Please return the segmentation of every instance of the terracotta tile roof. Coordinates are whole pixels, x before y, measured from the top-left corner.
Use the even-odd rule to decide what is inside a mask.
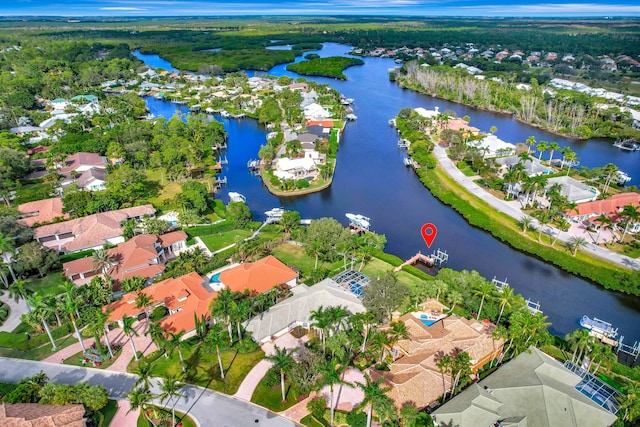
[[[100,167],[105,168],[107,164],[106,158],[96,153],[81,152],[70,155],[65,159],[64,166],[58,169],[58,172],[62,174],[66,174],[82,166],[89,166]]]
[[[164,234],[159,236],[160,241],[163,247],[168,247],[175,243],[179,241],[185,240],[186,241],[188,237],[186,233],[180,230],[181,231],[176,231]]]
[[[34,238],[38,239],[49,236],[72,233],[74,237],[71,241],[64,243],[61,248],[63,251],[72,252],[106,244],[106,239],[118,237],[122,235],[122,230],[121,223],[130,218],[141,216],[145,214],[151,215],[155,214],[155,209],[152,205],[148,204],[129,208],[99,213],[80,218],[54,224],[39,227],[34,230]]]
[[[297,277],[297,273],[273,256],[268,256],[252,263],[244,263],[236,267],[223,271],[220,275],[220,280],[226,287],[235,292],[242,292],[246,289],[260,293],[266,292],[277,285],[283,284]]]
[[[636,207],[640,205],[640,194],[631,192],[621,193],[610,197],[606,199],[583,203],[578,204],[575,209],[564,211],[569,216],[583,216],[593,214],[599,215],[601,213],[610,214],[619,212],[626,205],[632,204]]]
[[[147,278],[153,278],[163,272],[165,268],[160,257],[160,251],[156,249],[156,243],[165,248],[176,242],[187,239],[187,235],[182,231],[176,231],[159,236],[147,234],[138,235],[112,249],[107,250],[117,263],[108,270],[108,274],[116,281],[136,276]],[[87,257],[62,264],[63,270],[68,277],[78,274],[94,271],[92,257]]]
[[[203,315],[209,317],[209,304],[216,294],[208,291],[203,285],[204,280],[198,273],[193,272],[176,278],[167,279],[143,289],[142,292],[146,294],[158,305],[165,305],[172,313],[160,321],[160,325],[166,330],[173,332],[194,330],[195,326],[194,313],[199,317]],[[123,315],[136,316],[144,311],[136,307],[135,300],[138,295],[134,292],[124,294],[121,300],[113,302],[104,308],[105,312],[111,310],[109,318],[111,322],[121,319]]]
[[[401,355],[389,366],[390,372],[372,370],[372,379],[384,377],[387,385],[393,387],[389,394],[399,407],[410,400],[419,407],[425,407],[437,399],[451,384],[451,378],[442,375],[437,367],[437,362],[442,355],[453,354],[457,351],[466,351],[473,362],[472,370],[480,369],[494,354],[498,355],[504,341],[494,341],[492,337],[493,324],[452,316],[440,320],[429,326],[422,323],[420,319],[411,314],[407,314],[396,320],[405,322],[410,338],[398,341],[396,348]]]
[[[63,207],[62,198],[57,197],[22,204],[18,206],[18,211],[24,215],[37,213],[35,215],[19,219],[18,221],[28,226],[31,226],[36,223],[43,223],[50,222],[57,218],[61,217],[66,219],[70,216],[62,212]]]
[[[321,126],[326,128],[330,128],[334,127],[334,121],[332,120],[308,120],[307,122],[307,126]]]
[[[94,180],[106,181],[107,177],[107,173],[106,169],[96,168],[91,168],[81,174],[76,181],[76,183],[79,187],[84,188]]]
[[[58,405],[45,405],[34,403],[27,403],[11,404],[3,403],[0,407],[0,425],[7,427],[84,427],[86,421],[84,418],[85,410],[84,406],[80,404]]]

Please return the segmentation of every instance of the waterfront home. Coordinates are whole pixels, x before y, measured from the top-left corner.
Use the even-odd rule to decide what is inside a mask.
[[[105,266],[103,270],[96,270],[91,256],[63,263],[63,273],[72,281],[78,285],[86,284],[95,276],[107,275],[118,282],[125,278],[140,277],[147,279],[153,279],[163,273],[165,268],[164,264],[170,259],[174,258],[180,251],[186,248],[187,235],[182,231],[176,231],[161,235],[142,234],[133,237],[129,240],[107,251],[112,261],[109,266]]]
[[[273,306],[264,312],[251,319],[246,326],[246,330],[252,333],[252,337],[257,341],[262,343],[284,334],[296,327],[311,328],[310,315],[321,307],[343,307],[350,315],[366,311],[360,299],[354,294],[331,279],[327,278],[312,286],[302,284],[292,289],[293,296]]]
[[[591,219],[603,214],[610,218],[615,224],[624,219],[619,216],[625,206],[632,205],[636,207],[640,206],[640,194],[629,192],[614,195],[606,199],[587,202],[578,204],[575,208],[564,210],[563,215],[569,220],[575,222],[580,222]],[[628,229],[628,233],[636,233],[640,231],[640,223],[632,222]]]
[[[273,172],[275,176],[281,179],[300,179],[309,178],[314,179],[317,175],[317,169],[316,162],[311,156],[307,157],[305,152],[305,157],[301,158],[291,159],[284,157],[276,160],[276,166]]]
[[[209,309],[210,302],[218,295],[206,288],[204,279],[197,273],[193,272],[176,278],[169,278],[145,288],[140,292],[145,294],[153,301],[153,305],[145,309],[136,307],[137,292],[131,292],[126,294],[119,300],[104,307],[104,312],[109,314],[109,322],[117,322],[121,326],[122,316],[144,318],[158,306],[165,306],[169,314],[158,321],[159,325],[166,331],[174,333],[185,331],[183,340],[195,335],[196,330],[196,318],[201,319],[203,315],[206,321],[210,318]]]
[[[525,161],[523,165],[524,165],[524,171],[527,176],[531,177],[546,174],[553,172],[552,168],[549,167],[542,164],[541,161],[536,158],[532,158]],[[510,169],[521,162],[520,157],[516,156],[511,156],[507,157],[501,158],[496,159],[496,162],[501,165],[506,169]]]
[[[557,427],[610,426],[616,421],[615,413],[617,406],[615,398],[604,392],[609,388],[601,382],[579,368],[577,374],[566,368],[562,364],[536,348],[531,347],[479,382],[473,384],[449,401],[434,411],[432,415],[435,426],[455,426],[464,427],[508,425],[515,426]]]
[[[392,348],[393,361],[389,366],[389,371],[371,370],[370,375],[373,381],[383,377],[385,385],[391,387],[388,394],[399,408],[410,402],[420,408],[426,407],[434,402],[452,386],[452,376],[441,373],[437,366],[438,360],[445,355],[453,356],[459,352],[467,352],[471,360],[471,370],[474,374],[487,363],[500,355],[504,341],[500,339],[494,339],[491,334],[496,326],[487,321],[479,321],[455,316],[441,317],[446,308],[442,306],[419,312],[406,314],[395,321],[405,323],[409,338],[399,340]]]
[[[306,119],[317,120],[327,119],[332,117],[332,114],[326,109],[319,104],[314,102],[304,107],[304,115]]]
[[[69,215],[63,212],[63,207],[62,198],[58,197],[25,203],[18,206],[17,208],[20,214],[18,221],[30,227],[36,224],[42,224],[52,222],[58,219],[68,219]]]
[[[600,192],[594,187],[587,185],[580,181],[568,176],[557,177],[549,178],[547,185],[545,188],[545,194],[553,185],[558,184],[561,186],[560,194],[564,197],[566,197],[569,202],[578,203],[582,203],[596,200]]]
[[[156,210],[151,204],[99,213],[63,222],[37,227],[34,231],[34,239],[39,241],[45,246],[63,253],[70,253],[90,249],[98,249],[107,244],[117,244],[125,241],[122,235],[124,222],[130,219],[141,221],[144,215],[154,216]]]
[[[219,282],[229,289],[234,292],[244,292],[247,290],[254,294],[260,294],[271,290],[276,286],[285,286],[289,288],[294,288],[297,284],[298,273],[290,268],[273,256],[271,255],[254,262],[246,262],[221,272],[219,276]]]
[[[504,141],[494,135],[490,134],[479,140],[470,141],[468,145],[476,148],[484,154],[484,158],[492,158],[504,156],[511,156],[515,151],[515,145]]]

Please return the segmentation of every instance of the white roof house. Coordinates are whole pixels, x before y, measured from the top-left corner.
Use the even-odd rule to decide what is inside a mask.
[[[277,160],[277,165],[274,174],[282,179],[292,179],[299,175],[305,175],[316,169],[316,162],[311,158],[305,157],[303,158],[298,158],[294,159],[286,158],[281,158]]]
[[[259,342],[265,342],[270,340],[272,336],[279,336],[298,326],[309,328],[311,312],[316,310],[320,307],[341,307],[352,314],[364,312],[365,308],[359,298],[350,291],[345,289],[333,280],[328,278],[310,287],[302,284],[292,289],[293,296],[275,305],[266,311],[251,319],[246,326],[246,330],[251,332],[255,340]]]
[[[305,118],[310,119],[324,119],[331,118],[331,113],[319,104],[315,103],[312,103],[304,107],[304,112]]]
[[[488,135],[480,140],[470,142],[469,145],[474,146],[480,150],[485,152],[485,158],[498,157],[506,156],[511,155],[515,152],[515,145],[504,141],[500,139],[494,135]]]
[[[568,176],[557,177],[549,178],[545,191],[547,191],[556,183],[561,185],[561,190],[560,192],[562,196],[566,197],[569,202],[582,203],[596,200],[597,196],[599,195],[599,191],[595,188],[587,185],[580,181]]]

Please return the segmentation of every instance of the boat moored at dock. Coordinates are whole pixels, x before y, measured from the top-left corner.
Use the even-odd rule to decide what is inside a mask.
[[[593,319],[585,315],[580,319],[580,325],[584,328],[590,331],[594,336],[614,339],[618,334],[618,328],[613,328],[612,324],[594,317]]]
[[[239,193],[235,192],[229,192],[228,194],[231,202],[241,202],[246,203],[246,197],[243,195]]]
[[[364,216],[359,214],[355,214],[347,213],[345,216],[350,220],[351,224],[352,224],[364,230],[369,230],[370,224],[370,218]]]

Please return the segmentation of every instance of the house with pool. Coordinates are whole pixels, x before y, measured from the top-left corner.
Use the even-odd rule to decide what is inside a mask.
[[[440,358],[446,355],[453,357],[459,352],[467,352],[471,360],[471,371],[473,375],[486,364],[501,354],[504,341],[491,337],[495,326],[488,321],[481,321],[446,315],[447,308],[436,300],[430,299],[421,305],[421,310],[403,315],[395,321],[405,323],[409,338],[399,340],[392,348],[393,361],[389,366],[389,371],[370,369],[370,376],[374,381],[383,378],[384,385],[391,388],[388,394],[399,408],[410,402],[419,408],[427,407],[436,401],[452,386],[453,379],[448,375],[441,373],[437,365]]]
[[[214,272],[210,277],[209,281],[212,288],[218,290],[225,288],[229,289],[233,292],[243,292],[248,291],[255,295],[267,292],[278,286],[285,286],[289,288],[294,288],[297,284],[298,273],[280,261],[275,257],[271,255],[254,262],[247,262],[226,267]]]

